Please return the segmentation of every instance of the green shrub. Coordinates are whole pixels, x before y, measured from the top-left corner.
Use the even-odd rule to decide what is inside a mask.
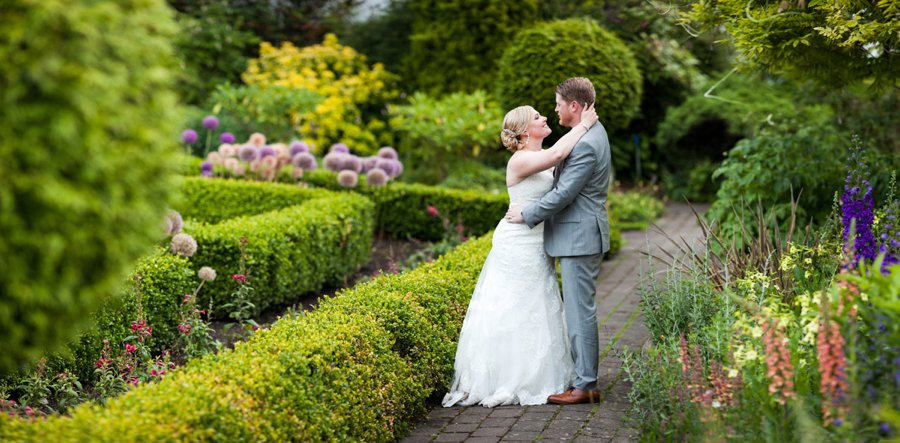
[[[404,79],[410,86],[410,90],[418,90],[437,95],[455,92],[470,92],[491,87],[496,83],[497,62],[518,31],[532,26],[537,20],[538,0],[525,0],[512,3],[501,0],[481,0],[477,2],[462,0],[408,0],[408,7],[413,16],[409,53],[403,60]],[[520,66],[519,71],[523,72],[527,69]]]
[[[56,417],[35,421],[18,420],[0,413],[0,439],[5,441],[120,440],[170,441],[220,439],[227,441],[251,440],[344,441],[392,441],[403,434],[413,415],[424,411],[424,400],[433,392],[446,389],[452,375],[453,343],[491,242],[488,236],[469,242],[436,262],[404,275],[376,280],[325,300],[317,310],[303,317],[282,319],[233,350],[191,361],[187,366],[158,383],[143,386],[108,402],[106,407],[81,404],[69,418]]]
[[[660,200],[652,196],[638,192],[611,192],[608,197],[609,207],[609,211],[616,214],[618,223],[615,223],[623,230],[644,230],[652,223],[662,215],[664,208],[664,203]]]
[[[0,54],[3,58],[0,119],[0,263],[5,276],[0,287],[0,373],[7,372],[60,345],[84,324],[103,299],[114,291],[131,265],[158,238],[165,207],[178,187],[173,183],[177,149],[174,136],[180,118],[176,98],[173,92],[175,62],[169,40],[176,28],[163,0],[106,2],[49,0],[40,2],[13,0],[4,2],[0,30]]]
[[[248,279],[254,290],[252,303],[260,310],[296,299],[300,295],[340,282],[366,263],[370,257],[374,226],[373,205],[368,199],[355,195],[343,194],[313,199],[297,205],[256,215],[236,217],[212,225],[200,222],[186,222],[184,230],[195,238],[199,246],[191,261],[198,266],[210,266],[223,276],[241,273],[241,237],[247,237],[246,266],[250,269]],[[207,284],[199,296],[198,304],[206,307],[211,297],[215,308],[228,301],[235,284],[230,278],[221,278]]]
[[[587,77],[593,82],[597,93],[598,112],[600,119],[609,132],[624,128],[635,115],[641,100],[642,85],[641,75],[634,57],[628,47],[612,33],[593,21],[576,19],[545,23],[521,32],[505,52],[499,64],[498,79],[500,104],[507,110],[522,105],[531,105],[544,115],[552,115],[555,106],[554,92],[557,85],[569,77]],[[552,127],[557,134],[563,133],[556,119],[551,118]]]
[[[464,160],[451,165],[448,177],[439,183],[438,186],[455,189],[468,190],[474,190],[491,193],[506,193],[506,175],[505,168],[495,168],[478,161],[470,160]]]
[[[254,215],[299,204],[315,198],[325,198],[333,194],[314,189],[307,189],[296,186],[241,180],[215,179],[196,177],[189,177],[184,180],[182,188],[183,199],[175,206],[184,218],[194,219],[211,224],[215,224],[235,217]]]
[[[452,165],[463,160],[489,159],[501,164],[509,157],[506,151],[500,149],[499,135],[504,114],[497,104],[483,91],[476,91],[470,94],[456,93],[436,99],[417,91],[411,98],[409,104],[392,107],[390,124],[398,134],[399,142],[397,146],[406,163],[414,168],[416,181],[434,183],[446,178]]]
[[[294,127],[296,116],[312,112],[318,104],[322,102],[322,97],[312,91],[276,85],[265,87],[257,85],[241,85],[221,84],[213,91],[209,100],[213,110],[223,118],[223,122],[231,122],[229,128],[238,141],[247,140],[252,133],[259,132],[265,134],[270,140],[289,140],[299,135]]]

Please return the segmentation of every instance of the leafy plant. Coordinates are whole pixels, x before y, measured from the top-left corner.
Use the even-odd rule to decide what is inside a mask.
[[[228,317],[236,321],[227,323],[224,328],[227,331],[233,327],[237,326],[245,330],[245,332],[253,332],[260,326],[251,318],[255,315],[256,306],[252,301],[253,287],[247,283],[247,276],[249,271],[246,267],[246,259],[247,255],[246,247],[249,240],[245,237],[240,237],[240,258],[239,273],[231,276],[232,280],[238,285],[232,294],[229,302],[222,305],[222,309],[228,311]]]
[[[230,128],[238,140],[247,140],[252,133],[260,132],[275,140],[289,140],[301,134],[299,116],[314,112],[315,108],[323,101],[323,97],[310,90],[278,85],[263,86],[259,85],[245,85],[219,84],[212,93],[209,100],[213,112],[222,116],[224,120],[231,123]]]

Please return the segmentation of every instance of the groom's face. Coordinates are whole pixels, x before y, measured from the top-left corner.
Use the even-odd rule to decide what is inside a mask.
[[[557,93],[556,96],[556,104],[555,111],[559,118],[559,125],[566,127],[572,127],[577,124],[575,117],[575,106],[574,102],[567,102],[561,95]]]

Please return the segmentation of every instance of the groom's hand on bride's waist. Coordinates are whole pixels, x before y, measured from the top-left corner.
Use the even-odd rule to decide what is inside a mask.
[[[511,205],[506,214],[505,219],[508,223],[513,223],[520,224],[524,223],[524,218],[522,214],[523,207],[517,204]]]

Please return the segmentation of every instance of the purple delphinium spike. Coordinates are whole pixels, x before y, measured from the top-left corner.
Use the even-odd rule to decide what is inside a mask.
[[[854,255],[853,262],[858,263],[861,259],[870,263],[874,261],[877,253],[875,237],[872,228],[874,220],[874,200],[872,187],[867,179],[868,173],[868,167],[863,162],[858,141],[854,137],[854,145],[851,149],[847,164],[848,168],[848,175],[845,180],[844,192],[841,197],[842,205],[843,236],[845,248],[852,250]],[[854,237],[851,242],[851,234]]]
[[[185,129],[181,134],[181,141],[187,144],[192,144],[196,142],[198,138],[198,135],[196,131],[192,129]]]

